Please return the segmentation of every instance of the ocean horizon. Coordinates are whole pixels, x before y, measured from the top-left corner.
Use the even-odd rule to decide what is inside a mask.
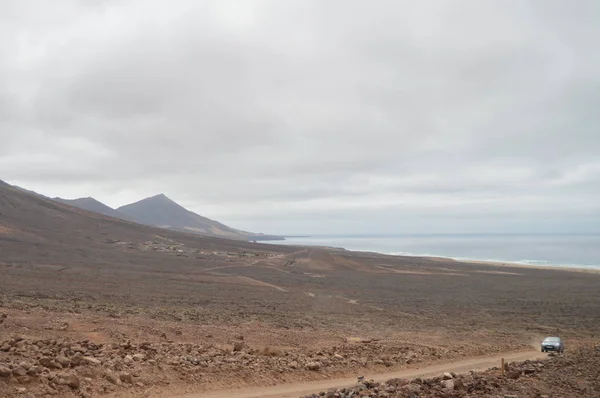
[[[285,241],[273,241],[264,243],[310,246],[329,246],[354,251],[373,252],[390,255],[422,257],[440,257],[466,261],[481,261],[511,263],[523,265],[565,267],[591,269],[600,269],[600,234],[560,234],[556,233],[536,234],[447,234],[347,235],[319,235],[287,237]]]

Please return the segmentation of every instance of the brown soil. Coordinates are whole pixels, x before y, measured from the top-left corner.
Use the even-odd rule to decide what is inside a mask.
[[[442,375],[441,368],[436,377],[426,379],[418,378],[394,378],[383,383],[376,381],[368,381],[345,388],[333,389],[317,394],[306,395],[306,397],[324,396],[329,397],[343,397],[362,396],[389,398],[409,398],[416,397],[427,398],[442,397],[453,398],[476,397],[476,396],[513,398],[524,397],[551,398],[586,397],[595,398],[600,396],[600,345],[579,348],[564,355],[552,356],[548,359],[510,363],[506,364],[504,373],[497,366],[484,372],[469,372],[469,374],[454,374],[451,365]]]
[[[310,397],[316,391],[322,391],[319,395],[332,391],[341,394],[345,389],[349,394],[351,390],[356,392],[360,389],[374,394],[374,387],[380,383],[388,380],[401,378],[407,380],[441,375],[446,372],[461,373],[469,372],[473,370],[486,370],[500,364],[502,359],[512,362],[522,360],[536,359],[547,356],[535,351],[507,353],[497,355],[463,359],[452,362],[418,368],[378,374],[372,377],[361,376],[365,383],[360,383],[356,377],[284,384],[271,387],[231,389],[204,394],[191,394],[180,397],[181,398],[273,398],[295,398],[308,393]]]
[[[257,244],[171,232],[104,217],[26,194],[0,184],[0,229],[11,232],[0,235],[0,396],[161,396],[208,391],[241,386],[259,386],[399,371],[476,356],[536,348],[543,336],[558,334],[566,340],[568,349],[596,342],[600,321],[600,274],[455,262],[450,260],[396,257],[323,248],[303,248]]]

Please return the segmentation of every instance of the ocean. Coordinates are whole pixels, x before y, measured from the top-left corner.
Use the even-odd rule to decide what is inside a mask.
[[[332,246],[354,251],[367,251],[385,254],[411,256],[430,256],[451,258],[459,260],[471,260],[492,261],[532,265],[600,269],[600,234],[461,234],[457,235],[443,234],[424,234],[422,235],[366,236],[334,235],[322,235],[307,237],[287,238],[283,241],[269,243],[318,246]]]

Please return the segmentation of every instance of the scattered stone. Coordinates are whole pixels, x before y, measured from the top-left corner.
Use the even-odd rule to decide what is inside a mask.
[[[55,361],[61,365],[64,368],[70,367],[71,363],[70,359],[67,358],[63,356],[57,356],[55,359]]]
[[[12,373],[10,369],[4,366],[0,366],[0,377],[2,378],[6,378],[10,377]]]
[[[88,365],[99,365],[103,362],[102,361],[96,358],[88,356],[83,356],[82,358],[82,362]]]
[[[33,377],[34,377],[41,373],[42,371],[41,367],[37,366],[31,366],[27,371],[27,375]]]
[[[321,368],[321,363],[317,362],[311,362],[306,365],[306,368],[311,371],[319,371]]]
[[[133,384],[133,378],[131,374],[129,373],[121,373],[119,376],[120,381],[124,383]]]
[[[60,383],[68,386],[73,389],[79,389],[80,387],[80,381],[78,377],[76,375],[72,374],[64,374],[60,376],[61,383],[60,381]]]
[[[23,377],[27,375],[27,371],[23,366],[19,366],[12,370],[12,375],[15,377]]]
[[[442,382],[443,388],[448,391],[453,391],[455,388],[455,383],[453,379],[447,379],[443,381]]]
[[[506,373],[506,377],[509,379],[516,380],[520,378],[521,374],[519,371],[510,371]]]
[[[106,379],[111,383],[115,385],[121,385],[121,381],[119,377],[117,377],[117,375],[113,373],[109,373],[107,374],[106,375]]]
[[[244,347],[244,343],[240,341],[236,341],[233,346],[233,351],[236,352],[242,351]]]

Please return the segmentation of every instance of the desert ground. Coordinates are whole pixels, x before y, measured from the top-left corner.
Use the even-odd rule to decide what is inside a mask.
[[[232,396],[244,389],[389,374],[485,357],[538,356],[540,340],[549,335],[560,335],[566,342],[567,354],[511,369],[538,381],[540,394],[552,394],[543,388],[546,372],[562,366],[576,368],[587,351],[596,353],[595,369],[569,372],[573,396],[599,397],[598,385],[585,380],[598,375],[597,353],[600,325],[600,273],[463,262],[441,259],[387,256],[371,253],[355,253],[333,248],[308,248],[242,242],[202,237],[143,226],[90,213],[0,186],[0,397],[118,397]],[[325,389],[313,392],[341,396],[404,396],[404,382],[382,383],[365,384],[355,395]],[[449,380],[419,379],[420,396],[470,396],[426,386]],[[492,372],[470,375],[495,383],[523,383],[524,378],[510,379]],[[457,375],[457,385],[475,384]],[[486,397],[484,388],[473,393]]]

